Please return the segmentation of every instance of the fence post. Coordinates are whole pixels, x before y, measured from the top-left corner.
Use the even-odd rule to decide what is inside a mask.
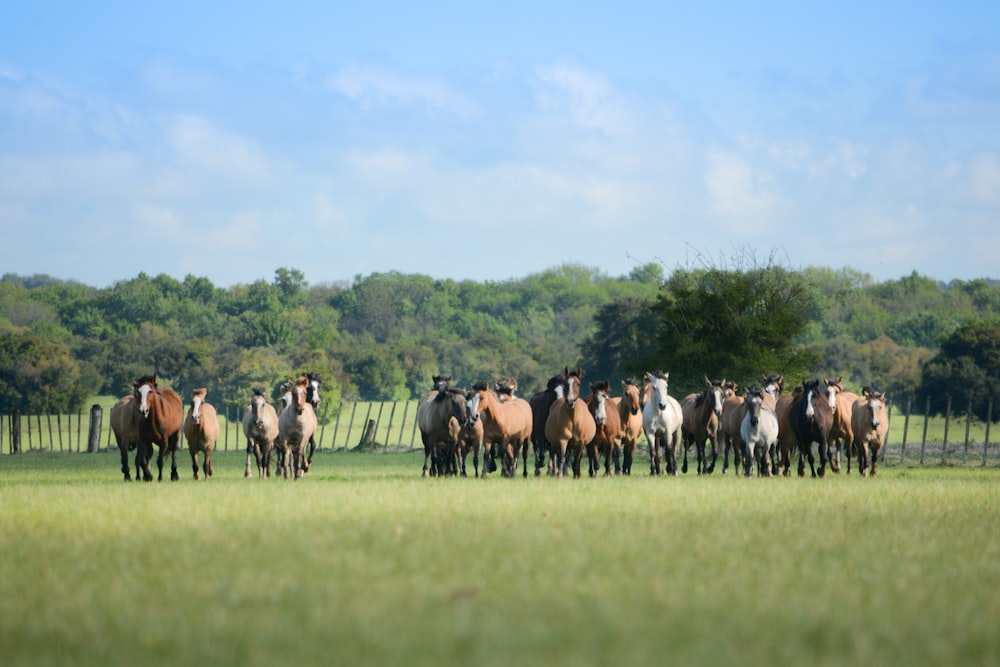
[[[924,414],[923,433],[922,437],[919,463],[923,465],[924,461],[925,449],[927,437],[928,426],[931,396],[927,396],[926,399]]]
[[[322,441],[325,430],[327,417],[329,406],[329,402],[324,402],[324,411],[322,417],[322,425],[320,431],[319,437],[317,440],[317,449],[321,451],[322,449]],[[333,449],[331,446],[331,450]]]
[[[378,424],[380,424],[382,420],[382,414],[384,409],[385,403],[383,400],[380,405],[376,422],[376,433],[377,431]],[[373,441],[375,437],[373,434]],[[387,444],[384,446],[387,447]]]
[[[985,430],[982,459],[982,464],[985,468],[987,461],[987,450],[989,441],[991,421],[992,421],[992,412],[993,400],[991,396],[988,403]]]
[[[942,447],[941,465],[944,465],[946,461],[946,456],[948,440],[948,434],[950,425],[952,398],[950,394],[946,398],[946,409],[944,433]]]
[[[334,430],[332,438],[331,447],[331,451],[335,453],[336,447],[336,441],[340,422],[343,415],[343,399],[340,400],[338,411],[336,420],[334,426]]]
[[[963,465],[966,465],[968,461],[968,454],[972,415],[972,399],[970,395],[968,402],[965,437],[963,452]]]
[[[345,437],[344,450],[346,453],[348,450],[348,446],[353,428],[353,424],[355,416],[357,405],[357,401],[355,401],[352,406],[352,409],[348,427],[347,436]]]
[[[410,402],[408,401],[404,403],[404,410],[402,419],[399,430],[397,446],[397,454],[401,449],[403,440],[404,432],[408,410]]]
[[[905,451],[907,442],[908,430],[910,418],[912,402],[912,397],[908,397],[905,410],[904,422],[900,460],[900,466],[905,462]]]
[[[387,426],[385,440],[386,440],[384,449],[387,453],[390,437],[391,439],[391,434],[394,417],[397,407],[398,401],[393,401],[392,406],[389,417],[389,421]]]
[[[98,404],[93,404],[90,411],[90,420],[87,453],[94,453],[98,452],[100,448],[100,438],[102,430],[102,424],[103,408]]]
[[[19,409],[15,408],[11,420],[11,440],[10,453],[12,454],[21,452],[21,421]]]

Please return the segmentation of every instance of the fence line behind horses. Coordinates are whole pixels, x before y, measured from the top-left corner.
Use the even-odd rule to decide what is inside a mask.
[[[945,416],[926,417],[930,405],[915,406],[908,399],[903,406],[889,404],[890,432],[879,462],[885,465],[975,465],[1000,464],[1000,438],[988,419],[984,421],[971,417],[966,407],[964,414],[956,414],[950,400]],[[421,446],[416,418],[418,400],[405,401],[341,401],[336,416],[328,418],[329,404],[321,405],[316,439],[318,452],[349,452],[406,453]],[[75,414],[0,414],[0,455],[30,451],[74,453],[117,450],[109,425],[110,409],[116,399],[107,399]],[[215,451],[245,451],[246,443],[242,431],[243,408],[220,406],[219,410],[220,432]],[[642,436],[639,447],[643,456],[648,456],[648,448]],[[181,448],[187,449],[182,437]],[[994,414],[990,404],[988,414]]]

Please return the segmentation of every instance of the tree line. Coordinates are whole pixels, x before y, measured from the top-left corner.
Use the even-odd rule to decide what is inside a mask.
[[[846,386],[873,386],[890,394],[932,399],[933,411],[942,412],[947,394],[983,415],[1000,370],[1000,285],[988,279],[940,283],[917,273],[881,283],[854,268],[791,268],[744,253],[723,266],[677,267],[667,275],[661,265],[648,262],[617,278],[583,265],[565,264],[509,281],[460,281],[393,272],[357,276],[349,283],[310,285],[300,270],[279,267],[272,279],[220,288],[204,277],[136,276],[103,289],[49,277],[7,274],[0,278],[0,412],[35,414],[78,412],[90,396],[128,394],[134,377],[154,372],[167,384],[183,392],[206,386],[213,401],[224,406],[245,406],[252,386],[276,387],[292,375],[309,370],[321,373],[325,399],[402,400],[424,396],[433,375],[445,372],[463,384],[514,376],[524,394],[544,387],[546,379],[566,366],[584,368],[585,379],[617,381],[650,370],[670,371],[672,393],[681,395],[702,386],[705,376],[735,380],[745,387],[765,373],[782,372],[791,384],[809,376],[841,378]]]

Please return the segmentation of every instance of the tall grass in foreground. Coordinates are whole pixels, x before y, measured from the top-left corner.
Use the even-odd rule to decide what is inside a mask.
[[[181,483],[123,484],[115,457],[37,454],[0,458],[0,645],[5,665],[293,664],[522,665],[653,664],[997,664],[1000,660],[1000,595],[1000,538],[995,531],[1000,504],[1000,471],[937,468],[880,470],[880,478],[744,479],[731,476],[591,479],[421,479],[422,456],[319,455],[305,480],[244,480],[241,454],[219,454],[213,480],[195,483],[184,457]]]

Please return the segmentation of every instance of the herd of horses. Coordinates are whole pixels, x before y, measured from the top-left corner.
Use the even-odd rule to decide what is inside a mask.
[[[154,374],[139,377],[133,383],[133,393],[120,398],[111,410],[110,421],[121,456],[121,470],[126,481],[131,480],[128,452],[135,450],[135,479],[153,480],[151,467],[154,444],[158,447],[158,480],[162,480],[164,462],[167,455],[171,457],[171,480],[179,479],[176,460],[179,438],[182,431],[187,442],[195,479],[199,478],[198,456],[202,457],[201,469],[206,479],[213,474],[211,457],[220,429],[216,409],[205,401],[206,388],[195,389],[192,393],[189,410],[184,417],[181,397],[171,389],[159,386]],[[261,478],[270,477],[271,456],[277,453],[277,472],[286,478],[300,478],[309,470],[315,449],[316,411],[320,403],[320,379],[317,373],[310,372],[282,385],[280,401],[274,406],[267,401],[265,388],[254,388],[242,424],[247,443],[246,478],[253,475],[252,459],[256,460],[256,473]]]
[[[793,458],[798,457],[798,476],[804,476],[807,460],[813,477],[824,477],[827,468],[840,473],[843,455],[850,473],[852,456],[856,456],[861,476],[875,475],[879,453],[889,428],[884,394],[866,386],[860,395],[845,391],[841,380],[807,379],[786,394],[782,374],[764,375],[740,394],[737,383],[705,378],[705,389],[678,400],[669,394],[669,372],[647,372],[641,382],[633,377],[621,381],[622,396],[612,398],[609,381],[590,383],[590,395],[581,398],[582,371],[566,369],[548,380],[546,388],[527,400],[516,396],[517,382],[510,378],[492,386],[480,381],[467,390],[453,387],[449,376],[433,376],[433,387],[418,407],[418,424],[424,449],[423,475],[467,475],[466,456],[473,452],[474,475],[479,476],[479,451],[483,452],[482,477],[494,471],[499,457],[502,477],[515,477],[520,457],[523,476],[528,476],[529,447],[533,453],[535,474],[582,477],[582,457],[587,454],[589,476],[605,475],[630,475],[639,436],[643,434],[649,447],[650,475],[688,473],[688,451],[695,449],[697,474],[712,474],[722,449],[723,472],[728,472],[730,451],[734,466],[747,476],[789,476]],[[678,467],[678,447],[683,461]]]
[[[529,400],[516,396],[517,382],[513,378],[494,383],[477,382],[468,389],[453,387],[449,376],[434,376],[432,388],[417,406],[417,422],[424,450],[423,476],[467,475],[466,460],[471,451],[476,478],[496,471],[499,457],[502,477],[516,477],[520,457],[523,476],[528,477],[529,450],[534,453],[534,475],[582,477],[582,458],[587,455],[589,476],[606,475],[630,475],[640,435],[648,443],[650,475],[688,473],[688,451],[695,449],[697,474],[712,474],[722,449],[723,472],[728,472],[730,451],[734,466],[747,476],[790,475],[792,460],[797,454],[799,476],[804,476],[807,460],[813,477],[824,476],[827,466],[840,473],[842,455],[846,456],[848,473],[855,455],[860,475],[873,475],[889,427],[884,394],[865,386],[860,395],[844,390],[841,380],[807,379],[787,393],[781,374],[766,375],[740,393],[737,383],[706,378],[704,389],[678,400],[669,394],[669,373],[658,371],[621,381],[621,396],[613,397],[609,381],[589,383],[590,395],[581,396],[583,371],[566,368]],[[187,441],[195,479],[212,476],[211,455],[220,430],[216,409],[205,400],[206,389],[194,389],[185,417],[181,397],[171,389],[158,386],[155,373],[135,379],[132,394],[122,397],[112,408],[110,421],[120,452],[123,479],[131,480],[128,452],[135,451],[135,479],[152,480],[153,445],[157,447],[158,480],[162,480],[166,455],[171,457],[171,480],[178,480],[176,453],[181,432]],[[245,476],[271,477],[271,457],[277,454],[277,475],[298,479],[308,471],[313,459],[321,381],[312,371],[282,384],[279,402],[269,403],[265,388],[255,387],[241,423],[247,444]],[[678,447],[683,461],[678,467]],[[813,445],[819,456],[818,470]]]

